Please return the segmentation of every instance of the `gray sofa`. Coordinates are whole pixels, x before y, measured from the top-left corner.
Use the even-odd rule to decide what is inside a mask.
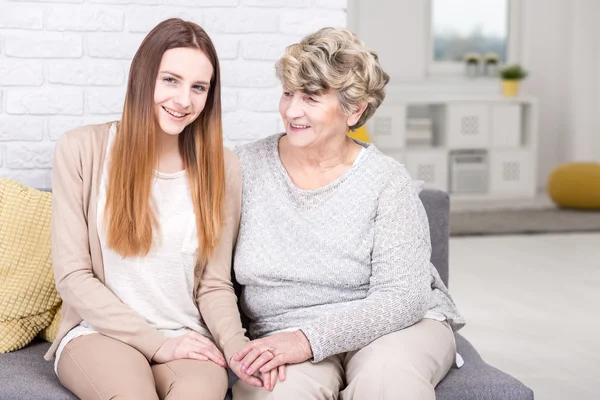
[[[440,400],[534,400],[533,391],[514,378],[485,363],[470,343],[461,334],[456,334],[458,350],[466,364],[460,369],[453,368],[436,389],[436,397]],[[28,400],[32,399],[47,400],[64,400],[77,398],[59,384],[53,370],[53,363],[44,361],[42,357],[50,345],[46,342],[36,341],[25,348],[15,352],[0,355],[0,400]],[[433,248],[432,261],[439,271],[443,280],[448,284],[449,199],[446,193],[432,190],[423,190],[420,196],[428,214]],[[235,377],[230,375],[230,385],[235,381]]]

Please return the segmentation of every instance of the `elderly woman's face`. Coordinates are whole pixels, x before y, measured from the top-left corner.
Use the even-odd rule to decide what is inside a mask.
[[[280,100],[279,110],[283,120],[286,132],[290,144],[299,147],[307,147],[314,144],[324,143],[336,135],[346,135],[348,130],[348,116],[341,110],[338,91],[333,90],[321,95],[311,95],[299,91],[293,92],[284,90]]]

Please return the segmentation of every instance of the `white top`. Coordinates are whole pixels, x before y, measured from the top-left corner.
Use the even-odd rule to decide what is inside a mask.
[[[151,194],[151,201],[155,209],[160,230],[155,231],[152,248],[146,256],[125,258],[106,247],[105,225],[103,219],[106,200],[107,178],[110,151],[116,131],[114,123],[111,128],[98,200],[97,213],[98,230],[104,263],[105,285],[124,303],[147,320],[149,324],[169,337],[175,337],[191,331],[195,331],[207,337],[212,338],[203,322],[193,297],[194,273],[197,257],[198,241],[194,211],[185,171],[169,174],[156,172]],[[79,336],[99,332],[84,321],[66,335],[58,347],[55,364],[56,371],[61,351],[68,342]]]

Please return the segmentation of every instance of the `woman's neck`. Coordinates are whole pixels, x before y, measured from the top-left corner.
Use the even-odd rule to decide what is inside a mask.
[[[324,143],[303,148],[289,146],[286,141],[285,136],[282,138],[283,144],[283,155],[288,161],[300,168],[315,171],[326,172],[337,167],[345,165],[352,165],[361,147],[346,135],[335,137]]]
[[[326,186],[334,181],[350,170],[361,148],[349,138],[345,137],[335,143],[330,142],[326,145],[312,148],[297,148],[289,145],[284,135],[280,140],[279,145],[279,157],[291,180],[296,187],[305,190],[315,190]]]
[[[179,147],[179,135],[169,135],[164,133],[160,133],[158,143],[158,162],[157,171],[164,173],[173,173],[178,172],[184,169],[183,161]]]

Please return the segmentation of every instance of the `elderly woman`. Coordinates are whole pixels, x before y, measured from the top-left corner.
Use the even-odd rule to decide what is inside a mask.
[[[464,323],[430,259],[431,247],[426,214],[405,168],[372,145],[352,140],[346,133],[363,125],[383,101],[389,76],[382,70],[377,57],[351,32],[342,29],[324,28],[289,47],[276,65],[277,75],[284,87],[279,106],[286,131],[237,149],[243,176],[243,205],[234,263],[235,276],[242,287],[241,306],[249,321],[249,334],[254,340],[238,351],[229,362],[249,374],[267,373],[285,365],[285,380],[274,385],[265,382],[266,390],[238,380],[233,389],[234,399],[435,399],[434,389],[454,363],[456,352],[453,331],[462,327]]]

